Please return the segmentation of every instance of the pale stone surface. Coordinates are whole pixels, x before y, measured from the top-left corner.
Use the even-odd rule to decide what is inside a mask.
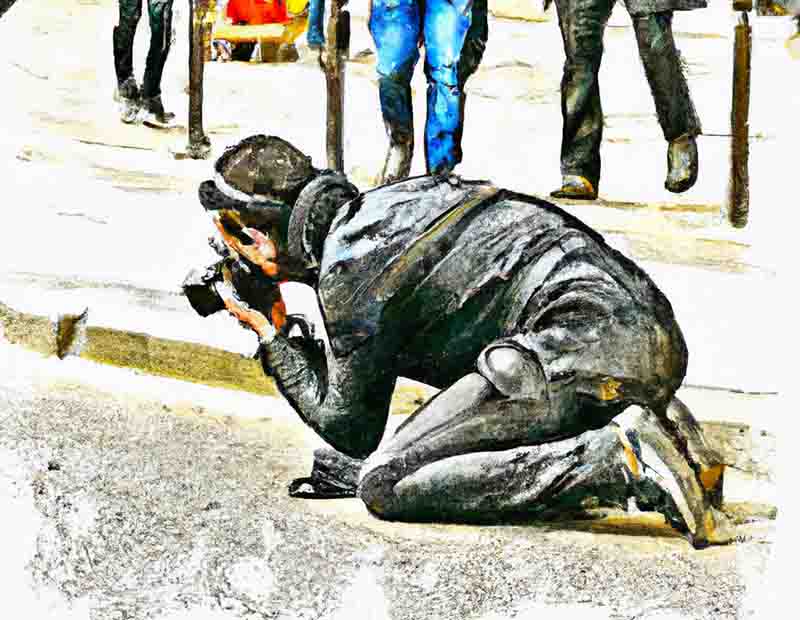
[[[581,524],[475,527],[381,522],[368,514],[358,500],[305,501],[288,498],[285,486],[292,477],[307,473],[316,437],[289,413],[273,410],[270,399],[261,399],[262,418],[248,419],[238,416],[252,404],[245,396],[223,391],[219,399],[193,386],[85,364],[78,372],[67,364],[5,346],[0,349],[0,495],[6,527],[0,529],[0,575],[7,576],[4,603],[32,610],[35,618],[189,619],[280,618],[284,620],[375,620],[549,618],[640,618],[666,611],[694,620],[738,620],[740,611],[760,608],[775,584],[763,580],[772,546],[772,522],[761,520],[738,527],[743,540],[732,546],[696,552],[685,541],[654,523],[641,522],[635,536],[611,522],[594,528]],[[73,528],[75,506],[93,506],[83,528]]]

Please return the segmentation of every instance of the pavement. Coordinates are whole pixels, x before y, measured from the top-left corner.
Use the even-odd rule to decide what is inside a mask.
[[[510,529],[458,536],[416,549],[420,540],[441,531],[422,528],[385,531],[354,506],[329,509],[295,505],[281,494],[285,481],[307,469],[308,433],[291,417],[264,444],[226,435],[211,442],[238,464],[225,493],[232,506],[219,523],[238,525],[197,540],[200,520],[189,522],[184,483],[211,497],[220,490],[201,447],[214,421],[196,413],[181,431],[191,467],[161,444],[153,453],[133,428],[127,403],[144,387],[85,381],[87,376],[123,372],[117,366],[164,377],[166,388],[139,407],[155,425],[183,425],[164,390],[186,395],[182,412],[210,397],[228,424],[258,424],[259,402],[281,410],[273,385],[253,359],[254,340],[226,315],[199,319],[179,291],[187,271],[216,260],[204,241],[212,229],[196,198],[197,184],[211,175],[211,161],[175,159],[186,143],[187,7],[176,1],[175,44],[165,71],[164,98],[185,126],[168,132],[120,124],[114,107],[111,32],[117,12],[114,0],[54,0],[16,3],[0,20],[4,50],[0,78],[8,94],[0,98],[0,173],[5,183],[4,240],[0,250],[0,346],[13,379],[27,363],[30,377],[69,372],[77,392],[45,385],[0,389],[7,411],[59,411],[51,426],[33,432],[25,425],[40,423],[16,414],[16,431],[0,425],[8,444],[26,437],[19,450],[7,452],[17,515],[24,522],[34,510],[51,539],[34,537],[46,557],[34,572],[74,600],[105,600],[112,610],[94,617],[151,617],[198,605],[214,616],[233,584],[224,571],[237,569],[207,550],[248,543],[262,560],[273,546],[258,529],[287,524],[282,538],[314,557],[307,570],[319,572],[303,586],[302,571],[288,578],[298,598],[287,604],[280,571],[269,565],[270,600],[241,597],[235,614],[258,617],[317,618],[336,613],[359,582],[379,598],[375,614],[330,617],[459,618],[529,617],[544,599],[535,592],[558,592],[572,582],[559,605],[607,600],[616,618],[647,618],[647,588],[603,575],[577,578],[581,565],[622,566],[614,575],[641,575],[626,536],[577,533],[584,547],[559,533]],[[799,66],[783,46],[792,29],[789,19],[754,18],[751,118],[751,212],[748,227],[733,230],[726,220],[733,19],[728,1],[712,0],[710,9],[676,14],[674,28],[705,133],[700,139],[700,180],[691,191],[677,196],[663,190],[666,151],[624,7],[617,5],[607,31],[601,80],[606,121],[600,200],[590,203],[560,203],[644,267],[670,299],[690,347],[689,371],[681,396],[739,466],[725,482],[728,500],[746,502],[764,530],[750,546],[708,552],[700,562],[677,541],[647,534],[635,542],[655,545],[659,577],[654,615],[676,605],[678,617],[731,618],[747,609],[748,571],[728,570],[740,560],[760,575],[772,537],[754,506],[776,506],[774,456],[788,408],[779,398],[784,328],[777,274],[784,248],[790,247],[791,184],[800,134],[792,112],[800,106]],[[559,182],[561,39],[553,16],[514,0],[494,3],[487,56],[469,83],[462,176],[486,179],[518,191],[544,196]],[[288,138],[324,166],[324,78],[302,42],[300,62],[292,64],[207,64],[205,122],[214,157],[242,137],[262,132]],[[120,540],[114,549],[88,551],[128,569],[127,576],[84,563],[66,524],[71,513],[56,502],[94,481],[103,509],[121,511],[132,540],[146,540],[148,527],[123,513],[137,483],[128,469],[145,463],[150,453],[170,483],[132,501],[139,507],[165,505],[153,525],[171,560],[139,557]],[[352,59],[347,65],[345,159],[348,176],[363,190],[374,185],[386,143],[378,107],[374,52],[366,26],[366,3],[353,3]],[[57,445],[88,445],[96,458],[83,458],[75,447],[60,474],[44,473],[51,503],[32,506],[31,485]],[[430,387],[402,381],[395,396],[396,421],[433,393]],[[311,290],[288,284],[283,291],[290,310],[321,319]],[[419,67],[414,82],[418,150],[412,173],[421,173],[425,83]],[[474,575],[441,592],[432,585],[453,571]],[[695,591],[677,579],[688,573],[721,587]],[[117,465],[103,455],[105,438],[110,437],[125,458]],[[147,23],[142,19],[134,58],[146,56]],[[424,563],[432,553],[448,558],[440,572]],[[53,358],[74,326],[67,359]],[[164,576],[183,563],[189,567],[172,581]],[[256,472],[275,470],[276,478],[265,484]],[[174,593],[203,590],[203,601]],[[151,584],[160,583],[147,600],[138,598]],[[321,534],[330,516],[335,524],[331,536]],[[100,570],[102,581],[88,582],[87,572]],[[518,535],[529,555],[517,558]],[[93,437],[78,435],[82,425],[93,428]],[[370,555],[375,544],[390,555]],[[549,568],[535,574],[541,556]],[[582,618],[596,613],[584,604]],[[727,602],[715,613],[716,598]]]
[[[529,618],[599,620],[729,620],[783,617],[775,588],[792,573],[770,561],[776,533],[770,505],[729,502],[725,509],[736,518],[737,543],[696,552],[652,513],[622,519],[613,513],[602,520],[486,527],[381,522],[368,514],[359,499],[307,501],[289,498],[285,489],[290,479],[307,473],[317,437],[300,423],[283,400],[141,374],[72,357],[62,361],[10,345],[0,348],[0,485],[3,606],[37,619],[142,619],[421,620],[504,620]],[[394,415],[393,426],[405,416]]]

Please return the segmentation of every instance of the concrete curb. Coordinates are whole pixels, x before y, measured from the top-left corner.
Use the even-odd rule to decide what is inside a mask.
[[[205,319],[196,315],[181,292],[140,288],[132,285],[102,283],[29,274],[2,274],[0,278],[0,339],[47,356],[63,357],[74,356],[93,362],[137,370],[146,373],[211,386],[267,396],[280,396],[274,382],[264,375],[259,361],[255,359],[256,346],[253,337],[223,312]],[[415,382],[402,380],[394,401],[395,413],[410,413],[437,390]]]
[[[235,353],[200,344],[168,339],[137,332],[87,325],[88,314],[61,313],[55,318],[20,312],[0,302],[0,325],[8,342],[22,346],[47,356],[54,355],[62,358],[68,355],[74,355],[90,361],[138,370],[151,374],[270,396],[278,394],[273,382],[264,376],[257,361]]]

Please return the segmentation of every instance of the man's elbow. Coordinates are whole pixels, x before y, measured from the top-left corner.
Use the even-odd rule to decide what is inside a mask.
[[[383,433],[385,421],[372,420],[361,417],[354,419],[348,416],[335,415],[331,416],[323,416],[316,430],[320,436],[336,450],[352,458],[363,460],[378,449]]]

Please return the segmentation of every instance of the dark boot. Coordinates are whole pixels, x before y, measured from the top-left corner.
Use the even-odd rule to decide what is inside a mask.
[[[114,94],[114,100],[120,104],[120,117],[123,123],[131,124],[137,121],[140,110],[141,100],[139,90],[134,77],[130,77],[119,85]]]
[[[550,196],[556,198],[578,200],[595,200],[597,197],[597,189],[589,180],[582,176],[576,175],[564,175],[561,188],[551,192]]]
[[[665,183],[665,188],[669,191],[675,193],[685,192],[695,184],[698,176],[698,151],[695,136],[686,134],[669,143],[667,156],[668,160],[668,172]]]
[[[160,95],[156,96],[142,99],[142,120],[145,125],[156,128],[170,128],[175,126],[175,114],[165,111]]]

